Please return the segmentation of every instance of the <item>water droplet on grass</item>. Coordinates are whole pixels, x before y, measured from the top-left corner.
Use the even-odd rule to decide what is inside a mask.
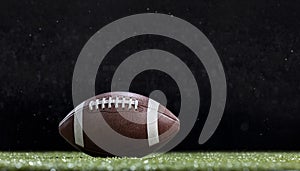
[[[18,169],[19,169],[23,166],[22,165],[21,163],[17,163],[16,165],[15,163],[15,167]]]

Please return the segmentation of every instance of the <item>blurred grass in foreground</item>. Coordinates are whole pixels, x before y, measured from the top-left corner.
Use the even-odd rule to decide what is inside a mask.
[[[152,157],[138,158],[97,158],[91,157],[79,152],[0,152],[0,171],[9,170],[48,170],[52,171],[65,170],[140,170],[206,170],[210,171],[215,170],[242,170],[246,171],[257,170],[300,170],[300,152],[194,152],[190,153],[186,152],[178,153],[168,153]]]

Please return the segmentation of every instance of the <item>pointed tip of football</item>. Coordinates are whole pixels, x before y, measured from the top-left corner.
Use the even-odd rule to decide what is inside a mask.
[[[71,144],[74,144],[74,139],[73,128],[74,112],[75,111],[71,111],[59,124],[58,131],[59,129],[59,134],[68,142]]]

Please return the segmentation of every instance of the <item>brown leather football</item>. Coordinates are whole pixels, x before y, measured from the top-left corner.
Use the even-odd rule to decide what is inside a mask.
[[[59,133],[63,138],[76,148],[92,156],[128,156],[141,157],[157,151],[162,147],[176,135],[180,128],[180,123],[177,117],[165,107],[150,98],[138,94],[127,92],[110,92],[95,96],[83,102],[68,114],[59,124]]]

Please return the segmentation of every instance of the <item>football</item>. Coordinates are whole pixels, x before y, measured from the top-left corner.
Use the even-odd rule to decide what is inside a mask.
[[[109,156],[118,156],[141,157],[158,151],[178,133],[180,128],[180,122],[178,118],[164,106],[152,99],[138,94],[127,92],[109,92],[95,96],[83,102],[73,109],[59,124],[59,133],[64,139],[77,149],[89,155],[102,157]]]

